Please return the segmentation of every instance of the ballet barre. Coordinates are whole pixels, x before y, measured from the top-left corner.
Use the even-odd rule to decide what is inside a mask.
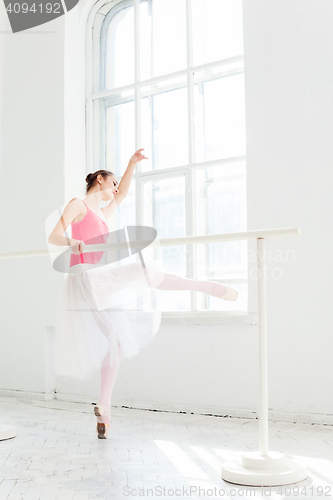
[[[149,240],[140,240],[140,243],[144,243],[146,247],[167,246],[187,244],[206,243],[228,241],[246,240],[262,238],[281,237],[296,236],[301,234],[301,229],[295,226],[290,228],[258,230],[251,230],[242,232],[222,233],[203,235],[188,236],[172,238],[156,239],[152,242]],[[52,245],[49,249],[34,250],[0,253],[0,259],[30,257],[59,254],[71,249],[71,246],[58,246]],[[106,251],[109,249],[128,249],[128,242],[109,243],[86,245],[83,253],[97,251]]]
[[[259,346],[259,451],[243,453],[241,460],[234,460],[221,464],[221,478],[232,483],[249,486],[278,486],[290,484],[302,481],[307,478],[308,474],[307,468],[279,452],[269,452],[268,443],[268,377],[267,354],[267,299],[265,258],[266,254],[265,242],[266,238],[300,236],[301,230],[297,227],[257,230],[252,230],[240,232],[188,236],[150,240],[138,240],[142,248],[149,247],[218,242],[257,239],[258,293],[258,324]],[[71,250],[71,246],[51,246],[54,248],[16,252],[9,252],[0,254],[0,259],[17,258],[56,254]],[[122,242],[85,245],[83,253],[95,251],[102,251],[122,249],[129,249],[128,241]],[[1,425],[0,427],[0,440],[1,438]]]

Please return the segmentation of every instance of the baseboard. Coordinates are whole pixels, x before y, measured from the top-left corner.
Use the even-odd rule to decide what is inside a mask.
[[[55,395],[52,391],[52,393],[40,392],[30,391],[16,390],[4,389],[0,389],[0,397],[9,397],[12,399],[17,399],[18,401],[27,400],[35,400],[35,399],[44,401],[45,400],[55,399]]]
[[[151,401],[144,403],[128,403],[114,399],[112,402],[112,407],[124,408],[146,411],[152,411],[172,413],[177,413],[212,416],[226,418],[239,418],[259,420],[259,415],[258,411],[248,408],[214,407],[186,404],[158,403]],[[33,401],[53,401],[56,406],[56,401],[63,402],[85,404],[90,405],[97,402],[93,396],[87,396],[55,392],[51,393],[20,391],[0,389],[0,397],[8,397],[20,401],[28,400]],[[268,420],[272,422],[275,421],[324,425],[333,425],[333,414],[298,412],[285,412],[272,409],[268,411]]]

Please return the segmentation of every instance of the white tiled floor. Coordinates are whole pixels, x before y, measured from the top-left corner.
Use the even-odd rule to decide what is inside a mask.
[[[333,426],[323,425],[299,424],[284,422],[269,422],[269,451],[279,451],[306,465],[309,473],[308,479],[295,485],[268,488],[237,486],[221,479],[221,466],[223,462],[240,457],[244,451],[258,451],[258,420],[220,417],[118,408],[112,408],[112,425],[108,440],[98,440],[95,432],[96,422],[92,405],[71,403],[59,401],[41,401],[27,397],[16,397],[0,396],[1,423],[16,425],[16,438],[0,441],[0,499],[49,500],[94,500],[132,498],[227,498],[260,498],[267,497],[271,499],[319,499],[333,498]]]

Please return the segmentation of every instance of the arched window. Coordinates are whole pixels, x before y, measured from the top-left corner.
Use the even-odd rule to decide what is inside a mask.
[[[120,206],[123,223],[154,226],[158,233],[158,238],[240,231],[246,230],[246,203],[245,120],[242,10],[242,0],[120,0],[104,4],[95,15],[92,32],[91,57],[88,62],[87,131],[88,171],[104,168],[111,170],[120,177],[126,168],[128,160],[136,149],[143,147],[149,159],[137,164],[129,194]],[[151,307],[160,307],[165,311],[247,311],[247,241],[236,241],[150,249],[155,258],[163,260],[166,270],[183,276],[220,281],[236,287],[239,292],[239,301],[227,302],[198,292],[182,291],[173,292],[153,291]]]

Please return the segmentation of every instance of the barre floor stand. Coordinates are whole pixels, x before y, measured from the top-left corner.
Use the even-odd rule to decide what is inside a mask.
[[[235,460],[223,463],[221,469],[221,475],[222,479],[235,484],[251,486],[277,486],[286,485],[302,481],[307,478],[308,474],[307,468],[281,453],[268,451],[268,397],[267,354],[267,308],[266,291],[265,238],[257,238],[258,295],[258,319],[259,341],[259,390],[260,394],[259,413],[259,451],[255,452],[248,452],[243,454],[240,460]]]

